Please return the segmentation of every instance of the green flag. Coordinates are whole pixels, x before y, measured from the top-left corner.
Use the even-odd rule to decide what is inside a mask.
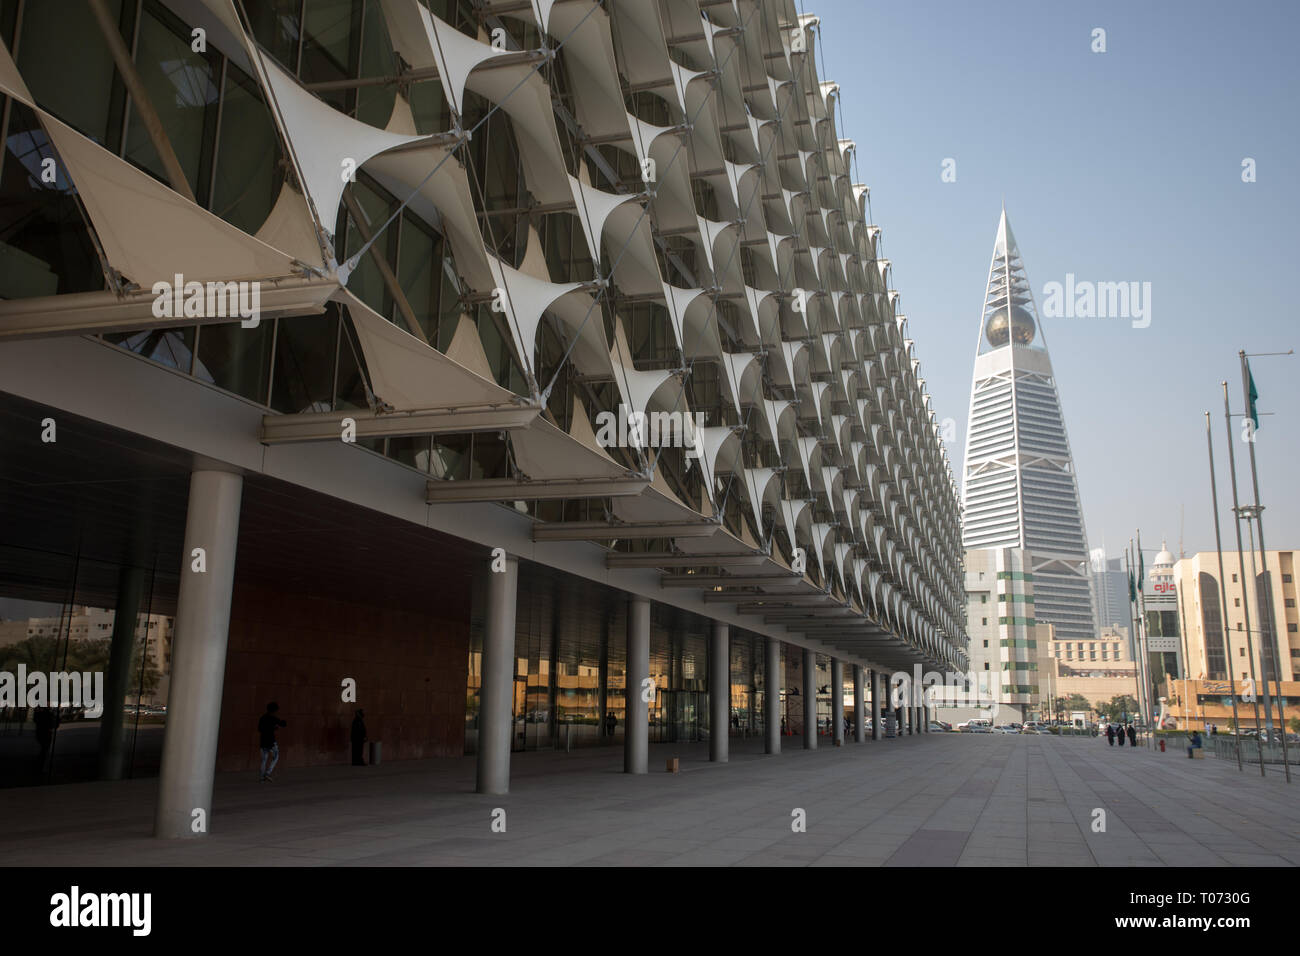
[[[1258,394],[1249,365],[1247,359],[1246,364],[1248,383],[1248,404],[1247,415],[1252,420],[1254,430],[1257,431],[1259,427],[1259,421],[1257,407]]]
[[[1130,603],[1135,603],[1137,599],[1134,578],[1131,570],[1128,575],[1128,579],[1130,598]]]
[[[1137,579],[1139,586],[1144,579],[1144,558],[1140,550],[1138,555],[1139,559],[1139,566]]]

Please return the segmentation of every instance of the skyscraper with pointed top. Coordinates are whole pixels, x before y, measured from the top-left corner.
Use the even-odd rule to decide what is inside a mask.
[[[1001,614],[1055,624],[1057,640],[1089,639],[1098,633],[1089,572],[1089,554],[1075,471],[1056,382],[1029,280],[1004,207],[999,222],[977,340],[964,463],[964,515],[963,544],[966,549],[1019,548],[1029,551],[1035,607],[999,609]]]

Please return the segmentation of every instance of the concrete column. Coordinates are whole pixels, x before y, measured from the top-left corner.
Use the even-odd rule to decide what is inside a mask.
[[[710,761],[727,763],[729,754],[730,706],[730,679],[729,628],[726,623],[714,621],[711,638],[709,663],[710,713]]]
[[[646,774],[648,769],[648,702],[642,697],[642,685],[649,677],[650,611],[649,599],[633,595],[629,600],[628,612],[625,717],[625,773]]]
[[[834,745],[843,746],[844,740],[843,662],[836,658],[832,658],[831,667],[832,699],[832,737]]]
[[[487,601],[483,643],[482,680],[480,698],[476,792],[486,794],[503,794],[509,792],[510,762],[513,728],[513,684],[514,680],[518,559],[506,554],[503,570],[496,570],[490,566],[487,585]],[[498,558],[495,563],[499,568],[502,564]]]
[[[816,749],[818,742],[817,734],[816,681],[816,656],[813,651],[805,649],[803,653],[803,682],[804,726],[803,743],[804,749]]]
[[[212,798],[242,491],[242,475],[201,469],[191,476],[173,643],[167,718],[161,761],[158,803],[155,818],[156,838],[192,838],[206,835],[211,826]]]
[[[781,704],[780,700],[782,671],[782,644],[778,639],[766,638],[765,687],[764,711],[765,715],[765,753],[775,755],[781,753]]]
[[[107,780],[122,779],[125,753],[123,735],[125,722],[124,701],[131,688],[131,664],[135,645],[137,621],[146,573],[141,567],[127,566],[120,570],[109,661],[105,681],[99,737],[99,778]],[[147,655],[141,665],[147,665]]]
[[[854,664],[853,668],[854,704],[854,720],[855,742],[860,743],[865,742],[866,736],[866,729],[865,720],[866,710],[864,696],[864,670],[862,666]]]
[[[873,668],[869,674],[870,679],[872,720],[871,725],[871,739],[877,741],[882,738],[882,701],[880,685],[880,673]]]

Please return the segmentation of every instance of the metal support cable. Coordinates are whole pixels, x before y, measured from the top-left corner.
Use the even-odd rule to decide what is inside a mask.
[[[610,266],[609,273],[609,277],[613,275],[618,265],[626,251],[630,246],[631,240],[640,226],[640,224],[648,213],[648,207],[643,207],[642,213],[637,220],[620,250],[618,255]],[[578,335],[580,335],[590,317],[592,311],[602,298],[607,285],[602,285],[598,291],[596,297],[579,327],[578,331]],[[665,169],[671,169],[675,163],[684,146],[684,141],[679,139],[678,144],[665,165]],[[573,342],[562,357],[556,375],[558,375],[559,370],[571,355],[572,349],[576,344],[578,336],[576,334]],[[693,125],[695,121],[703,111],[708,101],[708,95],[700,107],[693,116],[689,117],[687,126]],[[555,382],[555,376],[542,394],[548,395]],[[755,10],[750,13],[750,17],[760,8],[755,6]],[[732,54],[729,54],[728,60],[730,55],[734,54],[736,47],[733,46]],[[713,91],[711,88],[709,95],[710,97]],[[650,472],[653,473],[653,465]],[[628,356],[629,360],[632,358]]]
[[[466,142],[511,98],[516,91],[545,65],[583,25],[595,10],[600,8],[600,4],[593,4],[572,29],[552,47],[546,49],[546,56],[530,68],[528,72],[467,131],[459,129],[459,115],[457,121],[458,131],[462,134],[460,140],[448,150],[444,156],[399,205],[393,213],[374,233],[371,240],[339,266],[340,281],[345,284],[350,273],[355,269],[360,257],[374,240],[386,230],[427,183],[455,153]]]

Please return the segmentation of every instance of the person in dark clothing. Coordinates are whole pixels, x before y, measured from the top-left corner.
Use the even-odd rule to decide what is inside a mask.
[[[39,765],[42,770],[45,768],[51,747],[54,731],[60,723],[57,711],[48,707],[37,707],[33,713],[35,739],[40,749],[39,760]]]
[[[613,711],[609,711],[606,716],[605,722],[606,736],[614,737],[617,724],[617,717]]]
[[[1127,728],[1127,735],[1130,746],[1137,746],[1137,734],[1134,726],[1131,722]]]
[[[365,766],[363,755],[364,745],[367,739],[367,734],[364,722],[364,711],[358,708],[351,726],[352,766]]]
[[[1217,724],[1211,726],[1211,735],[1217,735]]]
[[[1113,746],[1115,745],[1116,732],[1113,724],[1108,724],[1106,734],[1108,741],[1108,745]]]
[[[1121,724],[1117,729],[1118,746],[1124,747],[1126,740],[1124,726]]]
[[[262,757],[260,782],[271,782],[273,769],[278,762],[279,754],[276,733],[278,728],[287,726],[287,722],[275,716],[279,709],[278,703],[270,702],[265,713],[260,717],[257,726]]]
[[[1188,759],[1194,758],[1194,750],[1199,749],[1203,747],[1203,742],[1199,731],[1194,730],[1191,739],[1189,746],[1187,747]]]

